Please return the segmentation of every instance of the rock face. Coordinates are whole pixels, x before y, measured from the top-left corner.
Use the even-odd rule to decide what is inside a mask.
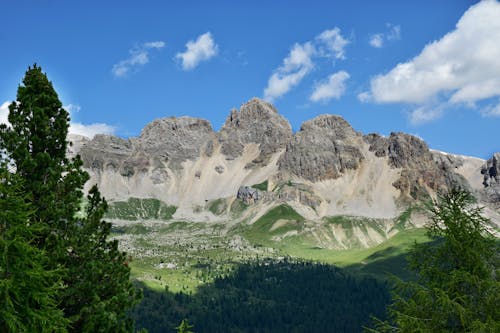
[[[168,163],[171,169],[177,170],[181,168],[181,163],[187,160],[192,160],[197,159],[200,155],[201,149],[204,144],[213,139],[214,133],[209,122],[205,120],[189,117],[183,117],[179,118],[171,117],[156,120],[146,126],[137,141],[137,145],[136,152],[142,152],[148,156],[153,156],[160,161]]]
[[[237,199],[239,199],[243,201],[247,204],[252,204],[259,200],[260,198],[260,194],[258,190],[248,186],[241,186],[238,190],[237,195]]]
[[[247,167],[253,167],[267,164],[271,155],[283,149],[289,141],[292,135],[292,130],[288,121],[280,115],[276,109],[270,104],[261,100],[254,98],[242,106],[239,111],[235,109],[231,111],[219,133],[219,139],[221,146],[221,152],[225,155],[227,159],[231,160],[242,155],[246,144],[253,143],[259,144],[260,155],[250,163]]]
[[[369,134],[364,137],[365,141],[370,145],[369,150],[375,153],[376,157],[387,157],[389,165],[393,168],[398,168],[402,169],[400,178],[393,184],[404,195],[409,198],[416,199],[424,199],[429,196],[429,189],[436,192],[442,192],[454,185],[460,185],[464,183],[464,180],[453,172],[453,168],[457,162],[450,160],[446,160],[442,157],[436,158],[424,141],[414,136],[400,132],[398,133],[391,133],[388,138],[375,134]]]
[[[484,195],[485,200],[494,205],[497,209],[500,208],[500,153],[495,153],[481,168],[481,174],[483,175]]]
[[[216,137],[208,121],[189,117],[183,117],[179,118],[171,117],[156,120],[146,126],[138,138],[126,140],[117,137],[106,135],[97,135],[81,147],[80,152],[85,167],[99,173],[104,171],[117,172],[124,177],[131,177],[139,173],[147,173],[151,169],[151,179],[155,185],[163,183],[169,178],[166,166],[175,171],[182,169],[181,163],[187,160],[193,160],[198,158],[203,144]]]
[[[342,176],[345,171],[351,169],[357,169],[363,159],[363,155],[360,150],[360,143],[361,135],[355,131],[342,117],[331,115],[322,115],[304,123],[299,132],[295,134],[286,147],[286,151],[279,161],[279,169],[286,172],[313,182],[328,179],[334,179]]]
[[[106,135],[97,135],[91,140],[81,137],[69,138],[75,143],[67,153],[72,157],[78,152],[91,176],[90,186],[96,183],[109,201],[126,201],[130,198],[154,198],[177,208],[176,217],[195,220],[200,209],[209,201],[236,197],[248,203],[259,203],[253,207],[268,207],[287,202],[310,220],[339,214],[383,218],[391,218],[400,214],[406,203],[426,199],[457,185],[472,189],[484,203],[497,210],[500,205],[500,153],[495,154],[490,160],[470,159],[430,151],[426,143],[417,137],[402,133],[392,133],[388,138],[375,134],[363,135],[355,130],[340,116],[322,115],[303,123],[300,130],[293,135],[290,125],[273,106],[259,99],[252,99],[238,110],[232,110],[218,133],[214,131],[208,121],[190,117],[156,119],[145,127],[139,137],[127,139]],[[269,191],[260,191],[244,185],[259,184],[267,181]]]
[[[133,145],[131,141],[108,135],[96,135],[93,139],[89,141],[83,146],[79,152],[83,161],[83,166],[98,174],[105,171],[112,172],[118,172],[125,177],[132,176],[135,172],[131,158],[134,153]]]
[[[481,169],[481,172],[484,176],[483,186],[487,187],[491,187],[500,186],[500,153],[495,153],[483,166]]]

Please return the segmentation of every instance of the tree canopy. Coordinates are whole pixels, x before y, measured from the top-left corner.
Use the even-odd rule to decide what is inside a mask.
[[[21,220],[17,224],[23,233],[28,233],[26,240],[37,248],[31,249],[36,253],[43,253],[47,257],[46,274],[56,273],[62,288],[56,288],[57,312],[65,315],[59,325],[70,332],[121,332],[132,331],[133,327],[125,312],[140,299],[140,293],[134,288],[129,279],[130,272],[127,255],[119,250],[117,241],[108,241],[111,225],[102,220],[107,205],[95,185],[89,192],[85,211],[81,214],[81,208],[84,202],[84,186],[90,177],[82,168],[82,162],[79,156],[72,159],[67,158],[69,117],[51,83],[40,67],[35,65],[27,70],[22,84],[18,87],[17,100],[10,104],[8,118],[10,125],[0,124],[0,150],[19,181],[19,192],[22,198],[16,207],[3,204],[2,210]],[[26,265],[37,265],[44,262],[39,256],[26,257]],[[11,183],[7,181],[7,176],[0,179],[8,192]],[[32,288],[31,295],[40,295],[41,289]],[[30,214],[19,216],[26,208],[29,207]],[[51,322],[55,314],[42,318]],[[28,317],[36,314],[28,313]]]
[[[498,241],[488,232],[487,225],[488,219],[484,217],[481,208],[477,207],[471,194],[459,189],[454,189],[429,208],[431,219],[427,229],[432,242],[425,244],[416,244],[410,253],[409,260],[410,267],[419,274],[419,281],[407,282],[398,281],[393,292],[393,302],[388,308],[390,320],[376,323],[377,328],[369,331],[376,332],[500,332],[500,289],[499,272],[500,254]]]

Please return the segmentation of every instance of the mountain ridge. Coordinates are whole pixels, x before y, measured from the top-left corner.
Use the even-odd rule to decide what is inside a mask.
[[[125,201],[129,198],[154,198],[178,208],[173,217],[192,220],[211,221],[231,218],[229,208],[221,215],[214,214],[204,207],[213,200],[225,199],[230,207],[242,186],[250,186],[266,182],[267,186],[261,197],[262,206],[267,208],[286,203],[308,219],[318,221],[325,217],[339,215],[362,216],[372,218],[395,218],[413,204],[432,198],[454,186],[460,186],[471,190],[487,208],[489,216],[498,224],[500,220],[498,208],[500,185],[497,175],[498,159],[489,161],[432,151],[423,140],[410,134],[395,132],[386,137],[373,133],[364,135],[356,130],[341,116],[327,114],[318,116],[303,123],[300,130],[293,133],[290,124],[273,105],[254,97],[238,109],[231,110],[223,126],[216,133],[208,121],[191,117],[170,117],[157,119],[146,125],[139,137],[124,139],[107,135],[96,135],[93,139],[75,138],[72,154],[79,153],[91,177],[89,184],[97,183],[106,198],[112,201]],[[482,184],[487,173],[489,186]]]

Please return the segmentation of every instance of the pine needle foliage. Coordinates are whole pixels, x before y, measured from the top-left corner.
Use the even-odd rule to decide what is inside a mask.
[[[393,293],[393,303],[388,307],[389,320],[385,321],[376,320],[375,329],[366,329],[370,332],[500,332],[500,257],[499,242],[488,230],[488,220],[469,192],[455,188],[427,208],[432,216],[427,227],[428,235],[433,241],[426,244],[415,244],[408,259],[410,268],[418,273],[419,280],[411,282],[396,281]]]

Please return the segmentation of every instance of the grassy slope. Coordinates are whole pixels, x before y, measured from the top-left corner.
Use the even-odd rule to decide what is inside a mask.
[[[374,247],[368,248],[354,248],[346,250],[338,250],[315,247],[308,238],[302,236],[288,237],[279,242],[272,241],[273,236],[292,230],[302,230],[304,218],[287,205],[281,205],[269,211],[245,231],[243,235],[251,242],[257,245],[269,246],[280,250],[282,254],[289,255],[293,257],[337,265],[343,267],[347,267],[357,273],[370,274],[380,277],[384,277],[388,274],[393,274],[405,278],[411,278],[411,273],[406,270],[406,254],[410,246],[415,242],[424,242],[429,241],[423,229],[402,230],[393,237]],[[359,223],[359,221],[349,221],[348,217],[334,217],[329,222],[341,223],[348,227]],[[286,225],[273,231],[269,231],[274,223],[280,219],[291,220]]]
[[[140,223],[133,222],[130,226],[114,227],[115,235],[130,235],[130,245],[137,250],[134,255],[135,259],[131,264],[133,278],[141,280],[153,290],[163,290],[167,285],[172,292],[195,292],[199,286],[208,283],[221,274],[225,274],[239,265],[260,258],[276,258],[287,256],[345,267],[356,274],[368,274],[383,278],[391,274],[407,279],[413,276],[406,270],[405,253],[414,242],[426,242],[426,238],[424,229],[403,230],[395,236],[372,248],[355,248],[347,250],[336,250],[317,247],[309,236],[295,235],[285,237],[278,241],[275,239],[293,231],[301,232],[307,226],[304,218],[287,205],[281,205],[272,209],[251,225],[240,225],[227,235],[217,230],[223,225],[208,225],[204,223],[177,222],[173,221],[146,227]],[[237,250],[228,246],[231,239],[242,236],[251,243]],[[349,217],[331,218],[327,223],[342,223],[347,227],[357,225],[363,221],[348,221]],[[160,267],[160,263],[175,263],[175,268]]]

